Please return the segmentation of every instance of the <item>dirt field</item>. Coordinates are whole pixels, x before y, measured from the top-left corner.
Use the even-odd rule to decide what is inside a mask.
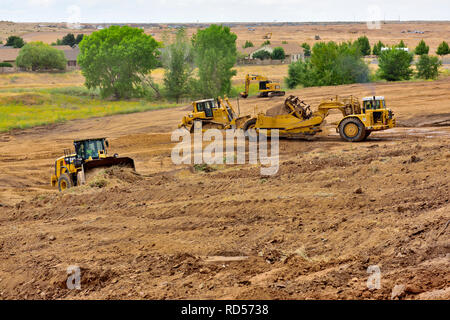
[[[400,127],[385,132],[372,134],[366,142],[352,144],[341,141],[331,125],[339,116],[328,117],[329,132],[310,141],[280,140],[280,169],[276,176],[261,177],[258,165],[216,166],[212,172],[195,171],[190,165],[177,166],[172,163],[170,134],[186,111],[187,107],[71,122],[57,126],[37,128],[0,135],[0,298],[56,299],[115,298],[150,299],[186,298],[215,299],[390,299],[394,285],[404,285],[399,298],[416,299],[450,299],[449,251],[450,217],[449,189],[450,133],[450,82],[448,78],[437,81],[299,89],[294,93],[315,107],[320,99],[337,94],[384,95],[397,118]],[[49,186],[54,159],[70,147],[73,138],[109,136],[112,152],[135,158],[138,175],[119,169],[105,171],[102,184],[82,186],[60,194]],[[240,100],[242,113],[252,113],[256,107],[261,111],[281,102],[283,98],[263,99]],[[66,268],[71,265],[81,266],[81,290],[68,290]],[[367,267],[377,265],[381,271],[381,289],[367,289]]]

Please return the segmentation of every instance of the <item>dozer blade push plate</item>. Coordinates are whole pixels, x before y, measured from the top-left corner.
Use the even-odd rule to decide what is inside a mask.
[[[128,157],[107,157],[107,158],[96,160],[89,161],[83,164],[83,168],[85,172],[95,168],[103,167],[120,166],[132,168],[135,171],[135,167],[134,160]]]

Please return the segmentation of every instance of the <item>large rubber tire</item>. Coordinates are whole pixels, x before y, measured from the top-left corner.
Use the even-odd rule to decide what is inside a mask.
[[[349,142],[358,142],[364,140],[366,136],[366,132],[364,124],[358,119],[356,118],[347,118],[342,121],[339,126],[339,132],[342,139]]]
[[[256,124],[257,119],[255,118],[249,120],[244,124],[243,128],[244,132],[247,132],[249,128],[250,129],[254,129]]]
[[[73,182],[71,178],[68,174],[64,173],[62,174],[61,174],[58,180],[58,188],[60,192],[61,192],[69,188],[73,187]]]
[[[367,131],[366,129],[365,134],[365,136],[363,140],[364,141],[370,136],[371,132],[372,131]]]

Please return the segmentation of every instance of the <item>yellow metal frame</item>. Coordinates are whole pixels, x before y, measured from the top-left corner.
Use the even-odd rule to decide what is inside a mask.
[[[274,116],[275,117],[267,116],[263,113],[257,114],[256,119],[255,130],[268,129],[267,135],[270,135],[270,129],[278,129],[280,136],[294,136],[298,134],[305,135],[313,135],[321,131],[320,127],[323,123],[324,119],[328,116],[330,110],[336,109],[342,112],[343,117],[339,122],[336,127],[338,133],[341,122],[348,118],[358,118],[364,126],[366,131],[370,132],[389,129],[395,127],[395,117],[389,118],[390,111],[381,104],[380,109],[362,110],[357,98],[351,97],[344,99],[338,97],[321,102],[317,111],[313,113],[309,119],[303,119],[293,105],[286,105],[292,110],[289,114]],[[374,113],[381,113],[378,121],[374,122]]]

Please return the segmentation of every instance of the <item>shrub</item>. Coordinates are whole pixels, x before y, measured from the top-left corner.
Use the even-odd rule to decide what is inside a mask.
[[[445,55],[450,54],[450,49],[448,43],[445,41],[443,41],[438,47],[436,53],[441,56]]]
[[[426,54],[422,54],[424,55],[421,55],[417,63],[416,64],[417,71],[417,75],[419,78],[428,79],[436,79],[439,73],[438,69],[442,64],[438,57],[431,57]]]
[[[429,52],[429,48],[424,41],[425,40],[421,40],[420,42],[415,49],[415,54],[420,55],[427,55]]]
[[[20,37],[16,36],[9,36],[5,45],[6,46],[11,46],[15,48],[22,48],[25,44],[24,40]]]
[[[311,48],[309,44],[305,42],[300,46],[304,49],[304,53],[305,57],[310,57],[311,55]]]
[[[312,52],[311,58],[306,61],[298,61],[289,65],[288,76],[285,80],[289,88],[293,88],[300,84],[306,87],[313,86],[338,85],[359,82],[365,82],[369,81],[369,70],[367,64],[362,60],[359,46],[354,44],[344,43],[338,45],[334,42],[326,43],[322,42],[314,45]]]
[[[0,67],[13,67],[13,65],[7,62],[0,62]]]
[[[246,40],[245,44],[244,44],[243,48],[254,47],[254,44],[250,41]]]
[[[374,45],[372,53],[373,53],[373,55],[379,56],[381,53],[381,49],[386,46],[380,41],[378,43]]]
[[[407,48],[407,47],[403,40],[401,40],[399,44],[396,46],[399,48]]]
[[[65,57],[63,52],[41,42],[32,42],[27,44],[20,50],[19,54],[16,59],[16,65],[19,67],[34,71],[43,70],[50,70],[54,69],[61,70],[66,70],[67,61]]]
[[[369,41],[366,35],[361,37],[359,37],[356,41],[357,45],[358,45],[362,56],[365,56],[370,55],[371,51],[371,49]]]
[[[253,56],[254,59],[258,59],[263,60],[272,58],[271,57],[271,53],[266,50],[261,50],[254,53]]]
[[[271,58],[274,60],[282,60],[286,57],[284,49],[281,47],[276,47],[275,49],[274,47],[272,54],[271,53]]]
[[[380,78],[389,81],[409,80],[413,72],[411,68],[411,64],[413,60],[413,55],[410,53],[403,50],[398,49],[394,47],[389,50],[386,50],[382,52],[379,58],[379,68],[378,73]]]

